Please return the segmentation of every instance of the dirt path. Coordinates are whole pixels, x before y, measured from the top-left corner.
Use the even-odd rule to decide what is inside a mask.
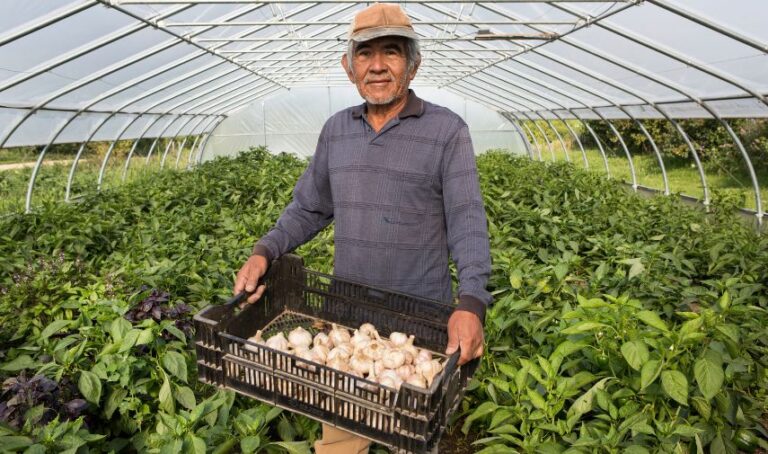
[[[0,164],[0,171],[13,170],[34,167],[36,161],[32,161],[28,162],[16,163],[4,164]],[[71,164],[72,160],[59,160],[47,161],[43,160],[43,165],[67,164]],[[85,162],[85,160],[81,160],[80,162]]]

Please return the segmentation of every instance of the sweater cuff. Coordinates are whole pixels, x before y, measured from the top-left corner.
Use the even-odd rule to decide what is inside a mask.
[[[465,294],[459,296],[459,302],[455,310],[460,310],[470,312],[476,315],[482,323],[484,323],[486,310],[486,305],[482,301],[475,297],[470,295]]]
[[[254,246],[252,253],[252,255],[258,255],[262,256],[266,258],[268,263],[271,263],[274,259],[274,258],[268,248],[262,244],[258,243]]]

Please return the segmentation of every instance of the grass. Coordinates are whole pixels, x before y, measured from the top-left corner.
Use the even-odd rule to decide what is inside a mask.
[[[743,207],[756,210],[755,194],[746,169],[735,174],[704,164],[705,176],[711,199],[721,192],[742,194],[744,200]],[[670,193],[687,195],[701,200],[705,197],[699,173],[692,159],[665,159],[665,166]],[[665,187],[657,158],[653,155],[632,155],[638,185],[661,190]],[[630,168],[626,156],[606,152],[610,176],[630,184],[632,183]],[[588,166],[590,170],[606,173],[604,161],[598,149],[585,149]],[[756,169],[761,195],[763,210],[768,209],[768,169]],[[541,151],[543,160],[551,160],[553,154],[556,161],[566,160],[566,156],[559,144],[554,146],[551,154],[545,146]],[[578,149],[569,150],[570,159],[576,167],[585,168],[582,152]]]

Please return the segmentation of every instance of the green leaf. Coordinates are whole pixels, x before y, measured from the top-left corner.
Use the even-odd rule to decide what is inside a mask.
[[[465,435],[469,432],[472,422],[489,414],[494,411],[498,408],[497,404],[487,401],[481,404],[476,408],[474,412],[467,417],[462,427],[462,431]]]
[[[508,377],[513,380],[515,379],[517,373],[517,369],[510,365],[508,364],[500,363],[495,366],[502,372],[502,373]]]
[[[639,445],[631,445],[622,451],[623,454],[650,454],[650,453],[647,448],[644,447]]]
[[[175,395],[176,401],[184,407],[192,411],[197,405],[194,393],[189,387],[183,386],[175,386]]]
[[[185,383],[187,382],[187,368],[186,361],[183,355],[175,351],[166,351],[162,358],[162,364],[166,371],[175,376]]]
[[[569,269],[568,263],[563,262],[559,262],[554,268],[554,272],[556,277],[558,281],[562,281],[567,274]]]
[[[709,446],[710,454],[728,454],[724,441],[721,434],[717,434],[711,442]]]
[[[296,441],[288,442],[283,441],[279,442],[273,442],[268,445],[275,445],[280,447],[292,454],[311,454],[309,444],[305,441]]]
[[[140,331],[136,341],[135,345],[145,345],[150,343],[154,341],[155,337],[152,329],[148,328]]]
[[[511,287],[516,290],[521,288],[522,284],[522,273],[520,269],[516,269],[511,272],[509,279]]]
[[[574,401],[568,412],[570,414],[582,415],[592,410],[594,398],[598,390],[602,390],[611,378],[607,377],[602,379],[594,384],[594,385],[581,396]]]
[[[628,278],[630,280],[636,277],[641,274],[645,271],[645,269],[644,265],[640,262],[636,262],[631,266],[629,271]]]
[[[172,395],[170,383],[167,378],[163,382],[163,384],[160,389],[158,397],[159,403],[159,408],[163,410],[168,413],[173,414],[175,410],[174,400]]]
[[[688,383],[684,374],[676,370],[666,370],[661,373],[661,378],[662,388],[667,395],[682,405],[687,406],[688,404]]]
[[[240,444],[241,450],[243,454],[247,454],[254,453],[259,449],[261,441],[259,436],[248,436],[241,439]]]
[[[724,382],[725,375],[721,363],[714,358],[713,355],[707,355],[697,360],[694,365],[694,375],[700,391],[705,398],[709,400],[713,398],[720,390]]]
[[[566,335],[575,334],[591,331],[607,326],[605,324],[597,322],[584,321],[575,324],[567,328],[562,330],[561,333]]]
[[[114,388],[110,393],[106,401],[104,408],[104,413],[107,419],[110,419],[115,410],[119,407],[120,404],[124,399],[127,394],[127,390],[122,388]]]
[[[169,332],[170,333],[185,344],[186,344],[187,340],[185,335],[184,332],[177,328],[177,327],[173,325],[169,325],[164,328],[167,332]]]
[[[623,344],[621,348],[621,353],[632,368],[639,371],[642,367],[649,359],[649,352],[644,342],[640,340],[636,340],[632,341],[629,341]]]
[[[532,404],[537,408],[543,410],[547,410],[547,405],[545,400],[538,392],[534,390],[529,388],[527,391],[528,396]]]
[[[126,333],[122,340],[120,344],[119,352],[126,352],[130,350],[135,344],[140,334],[141,330],[136,329],[132,329]]]
[[[40,334],[39,339],[43,340],[58,332],[72,324],[72,320],[55,320],[49,324]]]
[[[113,320],[110,325],[109,331],[115,343],[119,343],[130,330],[132,325],[126,319],[122,317],[118,317]]]
[[[731,301],[730,296],[728,291],[726,290],[718,301],[718,306],[721,310],[725,311],[726,310],[730,307]]]
[[[31,438],[23,436],[0,436],[0,447],[5,451],[13,452],[14,451],[18,451],[31,445],[34,442]]]
[[[704,433],[704,430],[688,425],[683,424],[679,424],[675,426],[674,434],[680,435],[684,437],[688,437],[691,438],[698,434]]]
[[[31,368],[35,368],[39,366],[39,364],[33,360],[31,356],[27,355],[20,355],[13,360],[4,364],[0,369],[5,371],[14,372],[22,370]]]
[[[102,388],[101,380],[93,372],[87,371],[81,371],[80,377],[78,383],[78,388],[86,400],[94,404],[98,405],[101,396]]]
[[[641,370],[641,389],[645,388],[654,382],[659,375],[661,371],[662,365],[660,361],[656,360],[648,360],[643,366]]]
[[[654,311],[644,310],[636,313],[636,317],[648,325],[662,331],[668,331],[667,325],[661,319]]]

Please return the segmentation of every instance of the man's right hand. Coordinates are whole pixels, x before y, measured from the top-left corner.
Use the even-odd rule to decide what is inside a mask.
[[[260,255],[251,255],[237,274],[234,287],[234,294],[236,295],[243,291],[253,292],[248,298],[246,302],[249,304],[256,302],[263,294],[266,288],[264,284],[259,285],[260,278],[266,273],[269,264],[266,258]]]

